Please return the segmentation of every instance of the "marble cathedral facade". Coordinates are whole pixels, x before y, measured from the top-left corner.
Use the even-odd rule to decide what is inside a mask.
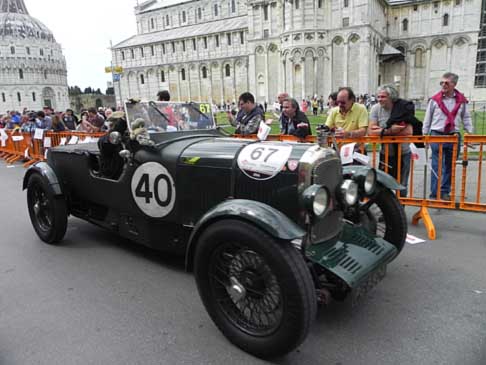
[[[273,102],[279,92],[284,91],[299,99],[328,94],[341,86],[352,86],[357,94],[373,93],[379,84],[394,83],[399,89],[402,97],[418,100],[425,100],[439,89],[440,76],[448,70],[460,75],[459,87],[467,97],[478,100],[486,100],[486,38],[482,47],[480,28],[486,17],[480,0],[290,0],[195,0],[183,2],[172,0],[150,0],[136,6],[137,34],[111,48],[113,63],[124,68],[119,81],[114,82],[118,100],[129,97],[154,98],[158,90],[169,89],[174,100],[199,100],[217,103],[236,100],[241,92],[250,91],[256,95],[258,101]],[[484,71],[481,67],[482,48],[484,48]]]

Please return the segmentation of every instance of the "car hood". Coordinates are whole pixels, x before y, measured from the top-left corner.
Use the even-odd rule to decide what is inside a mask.
[[[188,165],[192,165],[200,167],[209,167],[230,168],[238,166],[237,160],[240,153],[246,146],[259,144],[258,145],[269,147],[273,145],[280,146],[288,146],[291,150],[288,160],[299,161],[302,155],[314,144],[289,142],[264,142],[246,139],[230,138],[211,138],[200,140],[187,147],[182,153],[180,157],[179,164]]]

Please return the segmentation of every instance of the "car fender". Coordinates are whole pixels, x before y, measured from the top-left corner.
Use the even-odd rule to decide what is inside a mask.
[[[62,191],[61,186],[57,177],[54,171],[47,163],[43,162],[39,162],[29,167],[24,176],[23,183],[23,190],[27,189],[27,186],[30,176],[35,173],[41,174],[47,181],[49,186],[52,188],[53,194],[57,196],[63,194]]]
[[[186,252],[186,269],[191,271],[192,267],[193,256],[198,238],[208,226],[217,221],[228,218],[239,219],[253,224],[275,238],[285,241],[289,241],[303,237],[307,232],[296,224],[280,211],[266,204],[256,201],[241,199],[230,199],[219,204],[206,213],[198,222],[194,228],[189,239]]]
[[[375,169],[377,176],[377,182],[386,187],[392,190],[405,190],[406,188],[395,180],[395,178],[379,169]],[[372,167],[363,165],[348,165],[343,167],[343,174],[345,177],[348,176],[354,177],[361,176],[365,176]]]

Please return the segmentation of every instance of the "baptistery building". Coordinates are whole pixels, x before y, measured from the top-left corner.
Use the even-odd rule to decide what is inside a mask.
[[[62,52],[61,45],[57,43],[51,31],[41,22],[29,14],[23,0],[0,0],[0,113],[13,110],[22,111],[25,107],[29,110],[38,110],[45,106],[49,106],[57,110],[65,110],[69,105],[66,63]]]
[[[249,90],[255,94],[259,102],[273,102],[279,92],[285,91],[298,99],[327,95],[341,86],[351,86],[359,94],[372,94],[380,84],[393,83],[399,88],[402,97],[424,102],[438,90],[441,75],[449,70],[460,75],[458,88],[473,100],[486,100],[486,11],[481,0],[216,0],[148,0],[135,7],[137,34],[114,46],[112,50],[113,63],[124,69],[116,78],[115,91],[119,100],[129,97],[154,98],[159,89],[168,89],[176,100],[208,100],[218,103],[235,100],[241,92]]]

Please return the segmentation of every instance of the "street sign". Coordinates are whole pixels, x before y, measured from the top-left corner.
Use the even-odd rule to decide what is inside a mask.
[[[120,80],[120,74],[116,73],[114,73],[113,76],[113,82],[119,82]]]
[[[107,66],[109,67],[105,67],[105,73],[123,73],[123,67],[119,66]]]

